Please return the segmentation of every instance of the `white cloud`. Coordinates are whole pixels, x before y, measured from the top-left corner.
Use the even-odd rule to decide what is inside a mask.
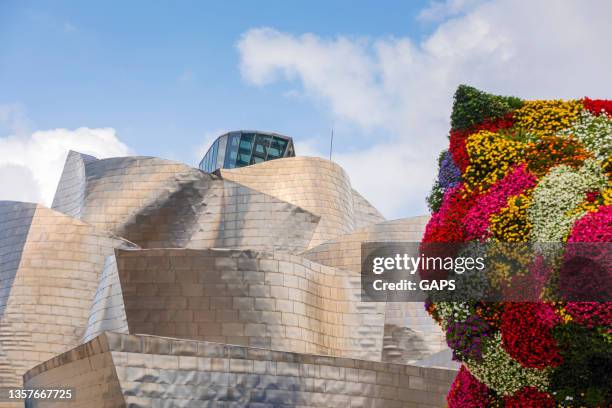
[[[355,186],[388,216],[405,216],[425,211],[424,197],[435,175],[435,164],[438,151],[446,146],[453,92],[459,83],[467,83],[493,93],[512,94],[526,98],[610,97],[603,92],[612,89],[612,77],[608,73],[612,58],[609,48],[609,17],[612,13],[612,1],[564,2],[539,0],[528,2],[503,0],[487,2],[451,1],[434,4],[421,13],[420,19],[437,16],[454,17],[439,24],[429,37],[418,43],[409,38],[358,39],[345,37],[323,38],[312,34],[294,35],[269,28],[256,28],[245,32],[237,45],[241,58],[241,72],[246,82],[259,86],[285,81],[300,85],[305,95],[330,110],[336,120],[359,126],[365,135],[372,135],[369,147],[355,151],[334,153],[335,159],[347,168]]]
[[[4,137],[0,137],[0,200],[9,200],[39,202],[49,206],[52,201],[68,151],[73,150],[101,158],[119,156],[124,156],[130,153],[130,149],[117,138],[115,130],[111,128],[99,128],[93,129],[84,127],[73,130],[63,129],[46,130],[25,134],[13,126],[13,131],[11,135]],[[6,115],[0,119],[5,121],[12,120],[11,115]]]
[[[321,152],[317,145],[317,140],[310,138],[312,139],[300,139],[294,140],[294,146],[295,150],[299,156],[321,157],[325,158],[329,158],[329,150],[325,153]]]
[[[370,58],[363,42],[341,38],[331,41],[321,39],[311,34],[296,37],[267,28],[253,29],[246,33],[238,44],[241,55],[241,71],[244,78],[251,83],[261,86],[283,79],[300,79],[303,83],[305,90],[310,96],[330,102],[332,110],[336,115],[357,120],[362,126],[374,126],[385,120],[386,100],[371,73],[376,69],[375,61]],[[364,110],[371,113],[366,116],[360,116]]]
[[[478,5],[484,2],[484,0],[447,0],[443,1],[430,1],[428,6],[422,10],[416,18],[425,22],[439,22],[451,17],[464,13],[474,8]]]

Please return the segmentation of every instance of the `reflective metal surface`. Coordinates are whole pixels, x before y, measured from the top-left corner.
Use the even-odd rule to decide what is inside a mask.
[[[221,249],[198,250],[174,249],[117,251],[117,262],[129,332],[214,341],[304,353],[322,354],[379,360],[382,347],[385,303],[364,303],[360,301],[360,278],[353,273],[320,265],[290,254]]]
[[[290,252],[302,252],[310,243],[314,232],[318,225],[320,217],[299,207],[258,191],[178,163],[156,158],[138,157],[115,158],[100,160],[83,157],[79,153],[70,152],[53,204],[53,208],[89,223],[98,228],[110,231],[146,248],[184,247],[191,248],[225,247],[230,248],[249,248],[261,250],[282,250]]]
[[[0,282],[1,286],[0,299],[0,384],[4,386],[21,385],[21,375],[29,368],[66,350],[79,344],[87,323],[87,316],[106,258],[113,255],[114,248],[134,246],[129,243],[108,233],[95,230],[92,226],[39,205],[14,202],[0,202],[0,260]]]
[[[240,346],[148,336],[118,334],[108,332],[83,345],[30,370],[24,377],[26,386],[36,387],[70,382],[77,388],[76,399],[69,407],[221,407],[361,407],[384,408],[427,408],[444,406],[446,393],[455,375],[454,371],[334,357],[284,352]],[[36,403],[31,407],[62,407],[61,403]]]
[[[446,340],[443,332],[439,325],[434,322],[425,310],[422,303],[412,303],[390,302],[386,304],[382,354],[382,361],[399,362],[414,362],[434,353],[447,349]],[[303,253],[304,257],[319,263],[351,271],[359,275],[361,265],[361,243],[367,241],[401,241],[420,242],[425,227],[430,216],[419,216],[410,218],[388,221],[374,224],[326,242]]]
[[[293,157],[266,162],[251,166],[235,169],[221,169],[221,176],[225,179],[234,181],[300,207],[321,217],[320,221],[309,245],[309,249],[339,235],[353,231],[357,223],[352,190],[348,176],[342,168],[334,163],[324,159],[309,157]]]
[[[222,406],[243,407],[305,406],[424,407],[441,406],[455,371],[406,365],[445,349],[439,330],[425,315],[420,304],[364,303],[360,301],[360,243],[365,240],[420,240],[427,217],[388,221],[352,187],[346,173],[337,165],[321,158],[289,157],[210,175],[182,164],[156,158],[131,157],[100,160],[71,151],[67,159],[52,209],[29,203],[0,202],[0,386],[21,386],[23,373],[27,386],[69,385],[77,390],[77,406],[98,407]],[[37,401],[30,406],[53,406],[53,402]]]

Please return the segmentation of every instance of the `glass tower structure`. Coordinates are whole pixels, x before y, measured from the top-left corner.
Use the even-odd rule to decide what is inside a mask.
[[[233,168],[242,167],[270,160],[286,157],[294,157],[295,153],[293,143],[291,138],[280,134],[257,131],[246,131],[233,131],[222,135],[217,138],[204,156],[199,164],[199,168],[204,171],[209,173],[221,168]]]

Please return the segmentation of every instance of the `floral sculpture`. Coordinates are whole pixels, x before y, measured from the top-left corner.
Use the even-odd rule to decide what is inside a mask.
[[[517,98],[492,95],[462,84],[456,92],[452,114],[449,149],[440,155],[439,174],[428,200],[432,214],[422,242],[500,242],[504,243],[575,242],[612,242],[612,101],[585,98],[578,100],[545,100],[525,101]],[[612,302],[554,301],[548,299],[544,288],[536,302],[455,302],[431,301],[426,303],[427,310],[446,332],[447,341],[453,356],[463,364],[447,397],[449,407],[612,407]]]

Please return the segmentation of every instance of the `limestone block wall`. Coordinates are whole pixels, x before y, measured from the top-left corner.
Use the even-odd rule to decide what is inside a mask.
[[[309,247],[313,247],[325,241],[354,230],[356,226],[353,193],[348,176],[342,168],[333,162],[324,159],[311,157],[292,157],[270,161],[235,169],[221,169],[220,173],[223,178],[237,182],[295,205],[320,216],[321,220],[316,230]]]
[[[204,342],[145,336],[127,335],[107,332],[92,341],[40,365],[27,372],[24,377],[25,386],[34,387],[49,387],[68,383],[75,384],[77,399],[69,406],[74,407],[148,407],[168,406],[179,407],[223,406],[242,407],[352,407],[385,408],[430,408],[444,406],[446,393],[452,381],[454,371],[343,358],[301,354]],[[66,404],[36,401],[31,407],[60,407]]]
[[[21,385],[21,376],[25,370],[78,344],[87,324],[87,316],[106,257],[113,254],[114,247],[127,247],[132,244],[104,232],[99,232],[89,225],[39,205],[27,203],[0,202],[0,226],[2,266],[0,274],[0,383],[4,386]]]
[[[360,277],[339,269],[323,266],[290,254],[216,249],[207,250],[153,249],[147,250],[117,250],[118,273],[122,288],[128,325],[130,333],[142,333],[204,340],[309,353],[354,357],[379,360],[382,346],[385,304],[360,302]]]

